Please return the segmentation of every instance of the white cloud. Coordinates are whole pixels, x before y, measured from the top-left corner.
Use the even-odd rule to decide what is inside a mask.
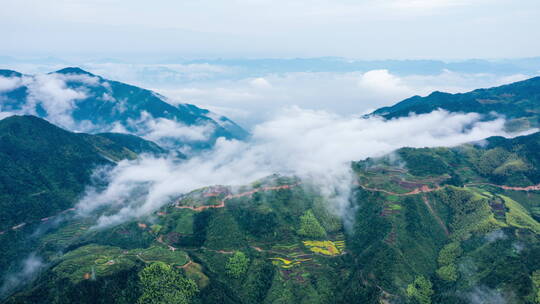
[[[240,66],[225,66],[205,63],[197,64],[157,64],[89,63],[81,65],[86,69],[108,78],[136,84],[142,87],[151,89],[167,97],[167,102],[174,104],[187,103],[195,104],[226,116],[245,127],[250,128],[260,122],[269,118],[284,107],[295,105],[300,107],[333,112],[343,115],[354,113],[363,114],[383,106],[387,106],[414,95],[426,95],[436,90],[453,93],[464,92],[478,88],[495,86],[525,79],[532,76],[522,73],[511,74],[507,73],[466,73],[447,70],[434,74],[397,73],[388,69],[380,69],[351,72],[296,72],[268,73],[263,70],[254,72],[242,70],[249,66],[249,60],[241,61]],[[22,71],[29,73],[36,70],[51,70],[52,66],[37,68],[27,68]]]
[[[22,79],[19,77],[6,77],[0,76],[0,93],[6,91],[10,91],[15,89],[21,86],[22,84]]]
[[[369,71],[363,74],[360,78],[358,83],[361,89],[364,90],[370,94],[374,94],[383,97],[390,98],[394,98],[397,96],[404,96],[413,94],[414,90],[406,85],[402,79],[397,76],[392,74],[386,69],[376,70]]]
[[[250,81],[250,83],[253,87],[263,89],[267,88],[271,88],[272,86],[269,81],[262,77],[258,77],[260,78],[256,78]]]
[[[73,118],[72,113],[78,107],[76,103],[89,97],[87,88],[72,88],[68,86],[67,82],[77,82],[82,83],[88,86],[95,86],[99,85],[99,78],[85,75],[80,75],[70,74],[66,75],[53,73],[54,74],[41,74],[33,76],[24,76],[20,78],[12,78],[8,81],[4,81],[0,78],[0,86],[4,83],[4,92],[10,91],[18,87],[23,85],[27,87],[27,95],[25,100],[17,100],[19,106],[14,108],[4,107],[0,104],[0,117],[5,117],[13,115],[34,115],[43,114],[46,119],[53,123],[65,128],[75,131],[88,131],[96,128],[88,121],[76,122]],[[44,113],[38,113],[38,111],[44,111]]]
[[[36,114],[37,108],[40,105],[47,114],[46,118],[52,122],[68,128],[75,128],[76,124],[73,119],[71,114],[76,107],[76,102],[85,98],[88,96],[83,92],[67,87],[66,82],[56,74],[48,74],[46,75],[38,75],[31,78],[27,83],[29,94],[25,105],[23,111],[29,114]]]
[[[0,298],[8,295],[21,285],[26,283],[30,281],[46,266],[43,262],[42,258],[38,256],[34,253],[31,253],[22,261],[19,267],[21,271],[14,273],[10,273],[5,276],[3,283],[0,288]]]
[[[503,294],[498,290],[491,289],[485,286],[475,286],[472,291],[467,294],[468,301],[473,304],[506,304],[507,302]]]
[[[255,79],[263,79],[272,85],[264,87],[253,85],[253,78],[231,80],[194,82],[185,84],[180,88],[163,85],[154,89],[174,100],[198,104],[226,115],[230,118],[249,128],[264,120],[268,119],[284,107],[295,105],[300,107],[333,112],[343,115],[354,113],[359,115],[383,106],[387,106],[414,95],[427,95],[435,90],[453,93],[464,92],[481,87],[490,87],[528,78],[524,74],[507,75],[458,73],[446,70],[436,75],[398,75],[388,70],[383,69],[364,72],[295,72],[265,75]]]
[[[1,120],[7,117],[12,116],[17,114],[12,112],[6,111],[2,112],[0,107],[0,120]]]
[[[102,205],[114,204],[121,210],[117,213],[100,217],[100,226],[113,225],[131,218],[145,215],[170,201],[173,197],[197,188],[214,184],[241,185],[274,173],[299,176],[316,184],[329,199],[331,208],[342,215],[348,208],[347,199],[351,178],[349,162],[388,153],[400,147],[451,146],[478,140],[495,135],[508,135],[503,131],[504,119],[482,122],[478,114],[451,114],[443,111],[386,121],[379,118],[361,119],[349,116],[342,116],[322,111],[305,110],[293,107],[284,111],[271,120],[255,126],[250,142],[218,140],[214,149],[182,162],[169,159],[145,157],[139,160],[122,162],[109,173],[110,186],[101,194],[91,190],[78,207],[84,215]]]
[[[103,84],[98,77],[88,75],[84,74],[75,74],[71,73],[67,74],[60,74],[54,73],[56,74],[49,75],[62,80],[65,82],[76,82],[84,84],[88,86],[95,87]]]
[[[147,139],[158,142],[163,142],[163,140],[169,139],[189,141],[207,141],[214,131],[214,127],[210,124],[190,126],[183,124],[173,120],[162,118],[155,118],[149,117],[143,119],[144,126],[146,129],[142,135]]]

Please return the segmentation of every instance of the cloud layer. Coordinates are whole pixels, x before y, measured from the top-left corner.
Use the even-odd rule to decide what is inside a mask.
[[[481,73],[476,74],[458,73],[446,70],[439,74],[431,75],[398,75],[384,69],[362,72],[293,72],[263,75],[257,77],[234,80],[212,81],[199,81],[182,84],[180,88],[167,85],[155,86],[155,90],[171,98],[171,100],[188,101],[221,113],[249,128],[262,121],[269,119],[284,107],[294,105],[304,108],[333,112],[343,115],[354,113],[360,115],[383,106],[387,106],[414,95],[427,95],[435,90],[453,93],[464,92],[478,88],[495,86],[529,78],[524,74],[500,75]]]
[[[88,214],[103,206],[113,205],[119,209],[117,213],[100,217],[98,226],[113,225],[134,217],[147,215],[161,206],[171,202],[172,198],[196,188],[215,184],[242,185],[274,173],[298,176],[317,185],[328,198],[330,209],[342,214],[349,208],[347,200],[351,180],[350,161],[383,155],[403,146],[417,147],[452,146],[496,135],[510,135],[503,132],[504,119],[482,122],[478,114],[454,114],[443,111],[386,121],[379,118],[360,119],[354,116],[342,116],[322,111],[306,110],[296,107],[287,109],[272,119],[255,127],[250,142],[219,140],[214,149],[203,154],[181,162],[171,158],[144,157],[134,161],[123,161],[106,176],[110,186],[104,191],[90,189],[87,195],[78,205],[81,214]]]

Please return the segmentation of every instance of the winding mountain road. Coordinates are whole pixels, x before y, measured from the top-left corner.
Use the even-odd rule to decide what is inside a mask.
[[[178,201],[174,207],[181,209],[189,209],[195,211],[202,211],[207,209],[216,208],[221,208],[225,207],[226,200],[248,196],[250,196],[258,192],[268,191],[272,191],[286,189],[290,189],[297,186],[301,184],[300,181],[299,183],[287,185],[275,186],[270,186],[257,188],[252,190],[236,194],[229,194],[222,199],[218,205],[210,205],[194,207],[195,206],[180,206]]]
[[[482,185],[486,185],[501,188],[506,190],[521,191],[540,191],[540,184],[536,185],[529,186],[525,187],[518,187],[502,185],[498,185],[490,183],[471,183],[464,185],[467,186]]]
[[[447,185],[443,186],[439,186],[432,188],[426,185],[415,189],[409,192],[403,193],[398,193],[390,191],[384,189],[374,188],[368,187],[356,182],[356,185],[368,191],[385,193],[390,195],[401,196],[405,196],[414,195],[422,193],[427,193],[444,189]],[[518,187],[502,185],[498,185],[489,183],[469,183],[464,185],[464,187],[468,187],[478,185],[486,185],[500,188],[505,190],[520,191],[540,191],[540,184],[524,187]]]

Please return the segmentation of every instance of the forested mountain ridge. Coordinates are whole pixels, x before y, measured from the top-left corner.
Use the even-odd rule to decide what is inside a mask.
[[[91,230],[92,221],[69,222],[49,234],[37,252],[50,265],[31,286],[8,298],[6,303],[33,303],[37,300],[88,303],[104,302],[125,303],[171,297],[180,303],[379,303],[472,303],[478,298],[511,303],[535,303],[540,297],[540,188],[537,173],[539,134],[534,134],[513,139],[491,138],[481,144],[468,144],[452,148],[401,149],[389,156],[352,163],[355,177],[350,198],[349,217],[340,217],[328,210],[329,203],[309,181],[273,176],[242,187],[216,186],[199,189],[175,199],[152,215],[102,230]],[[57,257],[58,250],[66,253]]]
[[[120,138],[129,137],[130,145],[125,145],[119,140],[113,141],[108,138],[112,135],[103,136],[68,132],[36,116],[11,116],[0,121],[0,232],[26,222],[50,216],[74,206],[84,189],[89,183],[93,170],[100,166],[111,165],[123,159],[135,159],[140,152],[155,153],[160,153],[164,150],[153,143],[137,137],[121,134],[111,136]]]
[[[10,85],[0,91],[0,112],[37,115],[72,131],[81,131],[89,133],[114,132],[120,131],[142,136],[164,128],[199,127],[199,134],[182,134],[170,137],[164,136],[163,141],[176,145],[183,144],[196,147],[210,147],[218,137],[244,139],[249,135],[246,131],[229,119],[193,105],[183,103],[175,106],[169,103],[166,98],[152,91],[123,83],[106,79],[75,67],[69,67],[44,75],[26,75],[10,70],[0,70],[0,74]]]
[[[483,89],[479,89],[466,93],[451,94],[437,91],[425,97],[415,96],[406,99],[391,106],[381,108],[373,112],[371,115],[378,115],[388,119],[407,116],[411,113],[421,114],[428,113],[440,108],[452,112],[478,113],[490,116],[491,113],[497,113],[506,117],[509,121],[507,125],[509,129],[525,129],[533,127],[538,127],[540,124],[540,77],[535,77],[530,79],[492,88]]]

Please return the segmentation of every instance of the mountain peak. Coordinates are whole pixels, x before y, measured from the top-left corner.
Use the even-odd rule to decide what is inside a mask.
[[[439,91],[438,90],[434,91],[430,94],[428,95],[434,97],[441,96],[445,96],[452,95],[451,93]]]
[[[22,74],[16,71],[11,70],[7,69],[0,69],[0,76],[7,77],[21,77],[22,75]]]
[[[95,76],[95,75],[82,69],[78,67],[66,67],[55,72],[53,73],[64,74],[75,74],[79,75],[82,74],[90,76]]]

